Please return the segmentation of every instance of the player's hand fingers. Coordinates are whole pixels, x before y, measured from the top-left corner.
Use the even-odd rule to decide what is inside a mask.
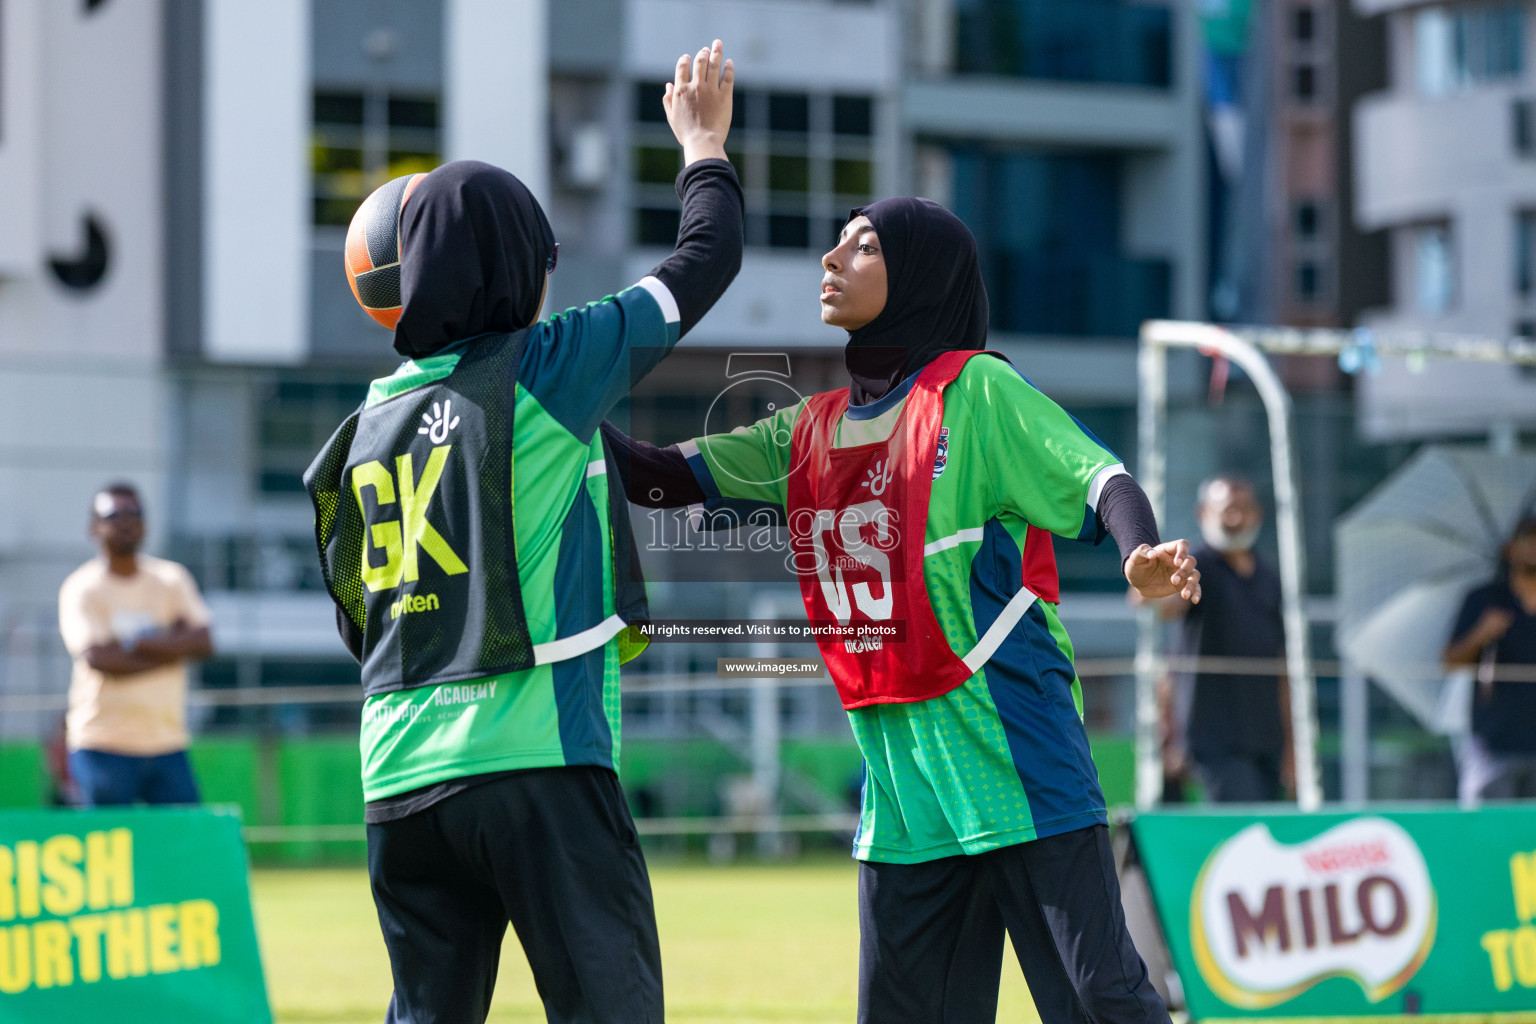
[[[693,71],[693,79],[701,86],[707,82],[709,69],[711,51],[709,47],[703,47],[694,58]]]
[[[732,89],[734,82],[734,64],[732,59],[727,58],[724,63],[721,78],[721,84],[722,88],[728,91]]]
[[[671,114],[674,91],[674,83],[670,82],[665,84],[663,99],[664,110],[669,116]]]
[[[685,54],[679,57],[675,68],[674,81],[675,88],[679,90],[691,81],[691,61],[689,55]]]
[[[705,80],[708,84],[718,86],[723,63],[723,42],[716,38],[710,47],[707,68],[707,76]]]

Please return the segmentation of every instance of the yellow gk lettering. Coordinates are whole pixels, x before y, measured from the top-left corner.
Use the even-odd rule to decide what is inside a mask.
[[[369,531],[374,549],[383,551],[386,560],[382,566],[373,565],[370,551],[364,550],[360,575],[364,583],[373,592],[399,587],[402,567],[402,546],[400,524],[396,521],[385,521],[371,525]],[[396,499],[393,479],[383,463],[376,460],[353,469],[353,489],[360,509],[366,511],[362,495],[365,488],[374,488],[376,502],[380,507],[394,504]]]
[[[371,550],[365,551],[361,571],[362,582],[373,592],[397,588],[404,582],[418,581],[420,552],[425,552],[448,576],[464,573],[469,569],[427,519],[432,499],[441,481],[451,444],[433,448],[419,479],[415,475],[412,455],[407,453],[396,458],[396,473],[392,475],[382,462],[376,460],[353,469],[353,490],[360,509],[366,510],[362,492],[373,487],[376,505],[381,506],[398,504],[401,518],[370,524]],[[428,606],[416,607],[410,597],[391,605],[393,617],[406,612],[428,610]],[[377,565],[372,561],[378,552],[383,552],[384,565]]]
[[[418,549],[423,550],[450,576],[465,573],[468,569],[426,518],[432,497],[440,483],[450,445],[433,448],[419,481],[412,474],[412,456],[408,453],[397,457],[397,472],[400,482],[400,500],[404,537],[404,578],[408,583],[419,579],[418,562]]]

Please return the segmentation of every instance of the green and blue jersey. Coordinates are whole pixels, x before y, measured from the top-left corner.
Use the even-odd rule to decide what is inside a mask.
[[[984,851],[1102,823],[1107,814],[1082,719],[1082,690],[1073,665],[1073,647],[1052,602],[1036,601],[983,668],[955,691],[921,702],[870,705],[849,711],[850,724],[866,764],[861,819],[854,846],[855,857],[872,861],[915,862]],[[1124,471],[1117,457],[1002,359],[975,358],[943,392],[942,457],[936,458],[924,543],[924,584],[936,617],[957,657],[970,651],[1021,586],[1029,526],[1071,539],[1099,540],[1095,504],[1105,481]],[[803,402],[734,432],[698,438],[683,447],[710,505],[762,503],[785,507],[794,422],[804,408]],[[896,426],[911,380],[878,402],[849,409],[838,428],[837,445],[843,448],[885,439]]]
[[[653,277],[617,295],[550,317],[529,328],[520,359],[514,409],[512,494],[517,565],[530,640],[548,663],[523,671],[372,696],[365,702],[361,736],[364,800],[377,800],[460,777],[514,769],[583,764],[616,768],[620,748],[619,649],[611,552],[613,536],[603,445],[597,428],[604,417],[628,392],[635,376],[647,371],[679,340],[679,312],[671,294]],[[372,383],[367,404],[380,403],[447,377],[473,338],[431,356],[406,362],[392,375]],[[606,633],[607,642],[564,658],[565,648],[581,650]]]

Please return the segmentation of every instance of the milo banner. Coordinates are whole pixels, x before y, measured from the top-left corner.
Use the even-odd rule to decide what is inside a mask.
[[[1130,827],[1177,977],[1168,988],[1181,993],[1194,1020],[1246,1017],[1349,1017],[1474,1015],[1509,1021],[1536,1021],[1536,807],[1503,806],[1473,811],[1386,808],[1350,814],[1168,812],[1139,815]]]
[[[59,1024],[70,1021],[109,1021],[115,1024],[161,1024],[185,1021],[203,1024],[271,1024],[249,901],[246,854],[237,817],[199,808],[109,811],[0,811],[0,1020],[7,1024]]]

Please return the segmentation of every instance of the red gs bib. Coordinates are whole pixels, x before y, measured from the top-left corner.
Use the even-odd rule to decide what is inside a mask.
[[[964,683],[992,654],[1036,598],[1027,586],[1022,588],[971,652],[962,658],[951,649],[929,601],[923,571],[926,523],[943,416],[942,391],[980,351],[955,351],[936,358],[917,376],[890,436],[885,441],[846,448],[834,448],[836,431],[849,403],[848,388],[813,395],[793,428],[787,495],[791,542],[802,595],[819,647],[845,708],[921,701],[945,694]]]

